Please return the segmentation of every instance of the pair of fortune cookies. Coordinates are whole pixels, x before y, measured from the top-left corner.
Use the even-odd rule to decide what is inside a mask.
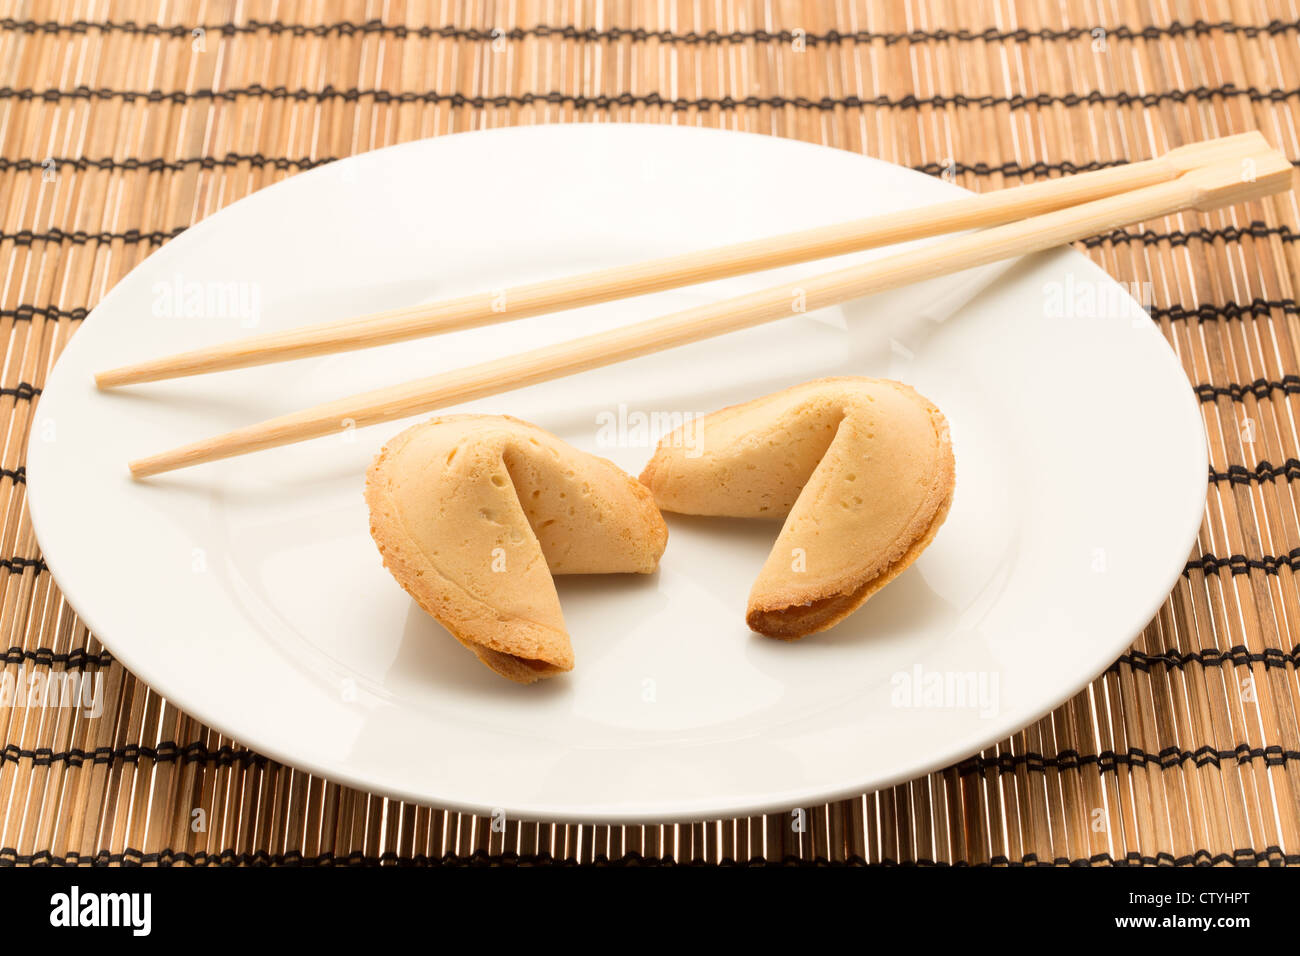
[[[954,463],[945,419],[931,403],[907,386],[881,379],[819,379],[692,421],[689,442],[678,432],[664,437],[639,481],[606,460],[575,449],[536,426],[509,417],[464,415],[437,418],[402,432],[384,448],[368,470],[366,489],[373,535],[387,568],[415,601],[493,670],[515,681],[528,682],[572,670],[574,657],[551,576],[569,573],[651,573],[665,550],[668,532],[659,510],[698,515],[786,519],[748,598],[747,623],[758,633],[790,640],[833,626],[906,568],[931,541],[948,512],[954,481]]]

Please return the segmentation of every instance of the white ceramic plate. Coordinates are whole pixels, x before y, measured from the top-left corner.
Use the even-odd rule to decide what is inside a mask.
[[[30,508],[44,556],[71,604],[125,665],[178,706],[262,753],[333,780],[435,805],[535,819],[605,822],[708,818],[803,806],[905,780],[971,754],[1045,714],[1110,665],[1154,613],[1184,566],[1204,505],[1206,457],[1197,403],[1172,352],[1136,303],[1082,255],[1066,250],[1021,262],[945,322],[938,285],[879,297],[463,406],[463,410],[518,415],[637,474],[651,452],[656,414],[703,413],[818,376],[856,374],[903,379],[935,401],[950,418],[958,469],[955,503],[939,536],[914,566],[839,627],[793,644],[753,636],[743,623],[747,591],[777,531],[775,523],[669,518],[670,544],[657,576],[560,578],[559,592],[578,661],[572,675],[519,687],[491,673],[416,607],[383,569],[367,530],[362,471],[383,442],[409,423],[388,424],[133,483],[125,460],[292,409],[825,270],[854,257],[362,352],[99,394],[92,371],[242,335],[554,276],[941,200],[962,191],[930,177],[854,154],[773,138],[686,128],[588,125],[493,130],[400,145],[307,172],[236,203],[170,242],[111,291],[68,345],[41,398],[28,460]]]

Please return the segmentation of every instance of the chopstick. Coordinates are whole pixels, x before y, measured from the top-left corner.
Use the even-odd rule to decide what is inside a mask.
[[[744,295],[404,384],[382,388],[278,417],[129,463],[136,478],[326,435],[349,426],[358,427],[393,420],[691,343],[792,315],[796,287],[808,312],[910,283],[1050,248],[1136,222],[1157,218],[1191,208],[1204,211],[1290,189],[1293,172],[1287,158],[1273,149],[1191,170],[1175,179],[973,233],[964,234],[851,267]]]
[[[97,373],[96,384],[105,388],[245,367],[380,345],[645,294],[951,232],[993,226],[1177,178],[1191,169],[1269,149],[1261,134],[1255,131],[1178,147],[1154,159],[962,198],[919,208],[567,277],[491,292],[245,338]]]

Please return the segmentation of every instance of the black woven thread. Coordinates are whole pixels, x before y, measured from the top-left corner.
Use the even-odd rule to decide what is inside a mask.
[[[58,762],[74,767],[119,762],[138,765],[142,759],[156,763],[203,764],[212,768],[238,768],[263,767],[272,763],[267,758],[252,751],[225,746],[213,751],[201,743],[195,742],[182,746],[176,742],[169,741],[150,746],[134,743],[113,748],[103,747],[87,750],[76,748],[60,751],[47,747],[27,749],[10,743],[0,749],[0,763],[16,763],[27,759],[37,766],[48,766]]]
[[[82,647],[69,652],[56,652],[53,648],[43,647],[24,649],[15,645],[0,654],[0,665],[30,663],[40,666],[62,665],[65,669],[81,669],[89,666],[108,667],[114,659],[106,650],[93,655]]]
[[[1294,667],[1300,664],[1300,644],[1288,651],[1270,647],[1258,652],[1251,651],[1243,645],[1235,645],[1227,650],[1208,648],[1185,652],[1169,649],[1156,654],[1149,654],[1136,650],[1131,650],[1119,658],[1109,670],[1117,672],[1119,665],[1127,665],[1145,673],[1149,672],[1153,666],[1164,666],[1171,669],[1181,670],[1192,664],[1212,668],[1230,664],[1234,666],[1248,666],[1261,663],[1266,669]]]
[[[1285,567],[1295,572],[1300,564],[1300,548],[1294,548],[1285,555],[1277,556],[1264,555],[1257,558],[1250,558],[1244,555],[1237,554],[1221,557],[1206,553],[1199,558],[1188,561],[1183,572],[1184,576],[1194,570],[1216,574],[1225,569],[1230,570],[1233,575],[1245,574],[1252,570],[1258,570],[1270,574],[1277,574],[1280,568]]]
[[[1279,299],[1273,300],[1256,298],[1247,303],[1228,302],[1220,304],[1206,303],[1191,307],[1178,304],[1162,307],[1151,307],[1146,310],[1153,319],[1167,319],[1171,321],[1187,321],[1194,317],[1201,322],[1224,321],[1239,321],[1247,317],[1263,319],[1272,319],[1271,311],[1280,311],[1287,315],[1300,315],[1300,309],[1294,299]]]
[[[1128,160],[1091,161],[1080,163],[1065,161],[1054,163],[1040,161],[1029,164],[1023,164],[1010,161],[995,165],[982,162],[971,164],[954,161],[949,163],[930,162],[910,166],[913,170],[935,176],[947,174],[960,175],[971,175],[983,177],[997,175],[1014,178],[1022,178],[1031,175],[1038,178],[1054,175],[1070,175],[1127,165]]]
[[[51,306],[37,306],[29,304],[21,304],[11,309],[0,309],[0,319],[10,318],[16,321],[30,321],[37,317],[56,321],[64,319],[76,321],[84,319],[88,313],[87,308],[62,309]]]
[[[16,386],[8,387],[0,387],[0,396],[11,397],[17,400],[29,401],[35,397],[41,394],[41,389],[29,383],[23,382],[19,382]]]
[[[992,757],[975,755],[955,765],[959,775],[965,776],[995,771],[1000,774],[1012,774],[1021,769],[1031,772],[1081,770],[1092,765],[1100,774],[1115,773],[1120,767],[1139,768],[1177,769],[1189,763],[1197,766],[1231,764],[1245,765],[1260,760],[1267,766],[1278,766],[1300,760],[1300,752],[1284,750],[1278,746],[1254,748],[1241,744],[1230,750],[1218,750],[1207,745],[1192,751],[1169,747],[1153,755],[1140,748],[1130,748],[1123,753],[1108,750],[1093,754],[1083,754],[1073,749],[1065,749],[1050,757],[1038,753],[1002,754]]]
[[[45,171],[50,163],[56,171],[68,169],[78,170],[119,171],[176,172],[195,166],[209,170],[248,164],[254,167],[269,167],[285,171],[293,169],[308,169],[331,162],[336,158],[307,158],[269,157],[259,153],[250,154],[230,153],[220,157],[210,156],[187,157],[170,160],[159,158],[144,159],[128,158],[47,157],[43,159],[22,158],[18,159],[0,158],[0,171]]]
[[[48,567],[42,558],[10,557],[0,557],[0,569],[6,570],[12,574],[22,574],[28,571],[32,571],[37,575],[48,573]]]
[[[1265,24],[1239,24],[1226,21],[1211,22],[1200,19],[1185,24],[1176,20],[1166,25],[1151,25],[1136,29],[1125,25],[1003,30],[991,27],[981,31],[939,29],[898,32],[836,31],[796,34],[793,29],[741,31],[673,31],[614,27],[599,29],[560,25],[501,28],[471,28],[451,26],[410,27],[374,19],[357,23],[346,21],[323,24],[293,24],[252,20],[199,26],[208,34],[226,37],[257,32],[298,37],[356,36],[378,34],[400,38],[437,38],[483,42],[557,38],[584,42],[651,41],[675,44],[791,43],[798,39],[810,46],[856,43],[882,43],[887,46],[903,43],[961,42],[1008,42],[1093,40],[1100,29],[1108,41],[1156,40],[1181,37],[1204,37],[1218,32],[1251,38],[1282,35],[1300,30],[1300,24],[1275,19]],[[171,38],[190,38],[195,27],[119,21],[96,22],[81,20],[66,22],[0,19],[0,28],[31,33],[63,33],[120,32]]]
[[[33,569],[38,573],[44,572],[48,570],[43,558],[8,557],[0,559],[0,567],[12,573],[20,574],[27,570]]]
[[[1121,244],[1140,243],[1144,245],[1158,245],[1165,244],[1175,247],[1183,246],[1194,240],[1210,243],[1218,241],[1229,242],[1238,242],[1247,237],[1259,239],[1277,236],[1287,242],[1295,241],[1297,237],[1286,225],[1270,226],[1256,220],[1246,227],[1228,227],[1217,229],[1176,230],[1164,232],[1148,229],[1138,232],[1119,230],[1081,240],[1086,248],[1094,248],[1106,244]]]
[[[1289,374],[1278,380],[1258,379],[1248,384],[1231,383],[1223,385],[1197,384],[1193,388],[1203,402],[1211,402],[1218,398],[1228,398],[1234,401],[1242,401],[1248,394],[1260,400],[1268,398],[1275,393],[1286,394],[1294,394],[1300,392],[1300,376]]]
[[[56,228],[44,231],[22,230],[11,233],[0,232],[0,241],[11,241],[18,246],[29,246],[36,242],[47,242],[81,244],[92,242],[105,243],[119,240],[128,243],[138,243],[161,244],[181,234],[188,227],[180,226],[172,229],[147,232],[135,229],[119,232],[101,231],[103,232],[69,231]]]
[[[221,90],[208,88],[189,91],[119,90],[81,86],[70,89],[0,88],[0,99],[35,100],[54,103],[66,99],[105,99],[179,104],[206,100],[232,102],[242,97],[262,97],[308,103],[339,99],[349,102],[365,99],[380,104],[425,103],[475,109],[549,105],[601,110],[634,107],[653,107],[676,111],[751,108],[790,108],[829,111],[840,109],[885,108],[905,110],[958,107],[1025,109],[1030,107],[1121,106],[1155,107],[1167,103],[1201,102],[1244,97],[1253,102],[1285,102],[1300,96],[1300,88],[1266,90],[1229,84],[1137,94],[1126,91],[1111,93],[1093,91],[1082,94],[947,95],[862,98],[855,96],[818,98],[775,96],[667,98],[655,92],[585,95],[558,91],[487,96],[431,91],[391,91],[379,89],[338,89],[329,84],[318,90],[252,85]]]
[[[1266,460],[1261,461],[1252,470],[1240,465],[1230,465],[1225,472],[1218,472],[1211,468],[1209,474],[1210,483],[1250,484],[1271,481],[1281,478],[1289,482],[1300,478],[1300,460],[1289,458],[1284,463],[1275,466]]]

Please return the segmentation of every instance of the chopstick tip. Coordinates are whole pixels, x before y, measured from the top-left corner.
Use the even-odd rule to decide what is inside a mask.
[[[121,369],[111,369],[95,373],[94,378],[96,387],[101,390],[107,390],[121,385],[126,383]]]
[[[139,459],[128,462],[128,468],[132,479],[138,481],[152,476],[166,470],[166,466],[161,464],[155,457]]]

